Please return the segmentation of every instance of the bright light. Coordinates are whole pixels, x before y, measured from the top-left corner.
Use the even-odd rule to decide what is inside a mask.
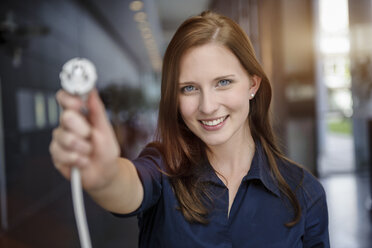
[[[349,40],[348,41],[347,37],[333,36],[331,37],[325,37],[320,39],[320,51],[323,53],[327,53],[332,54],[336,53],[340,54],[341,53],[345,54],[349,52],[350,51],[350,47]]]
[[[343,0],[322,0],[319,2],[320,12],[320,22],[321,32],[328,33],[339,33],[337,34],[343,33],[348,34],[348,6],[347,1]]]
[[[162,62],[161,56],[152,32],[150,24],[147,19],[147,15],[145,12],[141,11],[136,13],[135,13],[133,18],[137,23],[138,28],[141,33],[142,38],[144,42],[150,61],[154,70],[159,72],[161,70]],[[143,5],[141,1],[141,5],[141,8],[137,8],[133,7],[132,9],[132,5],[136,2],[140,2],[140,1],[134,1],[131,3],[131,7],[132,11],[134,9],[138,10],[142,9]]]
[[[142,9],[143,7],[143,2],[141,1],[132,1],[129,6],[129,8],[133,11],[138,11]]]
[[[328,89],[328,105],[340,110],[345,113],[352,109],[352,101],[350,88],[351,84],[349,55],[350,49],[348,14],[348,0],[319,0],[319,23],[320,27],[319,32],[319,51],[323,60],[323,77],[322,81]]]
[[[142,12],[139,12],[134,15],[134,20],[138,22],[145,22],[147,17],[146,13]]]
[[[337,104],[340,109],[346,109],[350,108],[351,105],[352,107],[352,99],[350,90],[336,90],[338,91],[334,92],[334,100],[336,104]]]
[[[345,54],[349,53],[350,49],[349,39],[348,16],[348,9],[347,0],[319,0],[320,36],[320,52],[324,54],[331,53]]]

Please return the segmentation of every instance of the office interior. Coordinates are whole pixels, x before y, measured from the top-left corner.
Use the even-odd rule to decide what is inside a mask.
[[[33,247],[80,247],[73,210],[70,185],[54,168],[48,149],[53,128],[58,125],[61,110],[55,99],[55,93],[61,88],[59,74],[64,63],[74,57],[86,57],[96,65],[98,77],[97,87],[117,136],[123,157],[134,158],[147,142],[152,141],[157,119],[157,106],[160,96],[162,56],[173,34],[182,21],[207,9],[216,11],[232,18],[244,29],[250,38],[260,61],[272,84],[273,96],[272,106],[273,126],[285,154],[305,167],[317,177],[325,188],[328,202],[330,241],[333,248],[372,248],[371,210],[372,134],[372,0],[144,0],[140,1],[122,0],[34,0],[0,1],[0,247],[28,248]],[[117,218],[97,206],[88,195],[83,195],[93,247],[138,247],[138,227],[136,217]]]

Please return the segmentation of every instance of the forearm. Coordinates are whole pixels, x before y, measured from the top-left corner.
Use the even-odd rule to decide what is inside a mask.
[[[132,162],[127,159],[122,158],[118,158],[117,162],[118,164],[118,170],[110,183],[102,189],[90,191],[88,191],[89,195],[102,207],[107,210],[112,212],[126,214],[135,211],[139,207],[142,202],[143,198],[143,187],[138,175],[135,167]]]

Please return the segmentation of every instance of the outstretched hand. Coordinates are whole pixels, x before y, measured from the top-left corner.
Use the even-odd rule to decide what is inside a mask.
[[[97,90],[93,90],[89,95],[85,104],[78,96],[69,95],[65,90],[59,90],[56,95],[58,103],[62,106],[63,110],[60,116],[60,125],[54,129],[52,140],[50,144],[50,152],[55,166],[65,178],[70,179],[71,170],[73,166],[78,167],[81,174],[83,187],[88,191],[93,191],[102,189],[109,185],[116,174],[118,169],[117,160],[119,157],[119,146],[113,130],[107,118],[104,106],[99,97]],[[81,110],[87,106],[88,112],[85,116]]]

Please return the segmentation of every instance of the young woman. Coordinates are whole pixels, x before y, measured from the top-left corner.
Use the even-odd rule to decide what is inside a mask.
[[[204,12],[199,16],[191,17],[180,26],[167,48],[164,59],[157,137],[155,142],[147,146],[134,161],[118,157],[119,149],[111,127],[105,116],[105,111],[96,91],[88,98],[89,115],[87,119],[80,114],[81,101],[63,91],[58,92],[57,99],[64,109],[59,127],[55,129],[50,147],[55,166],[68,179],[72,165],[80,168],[84,188],[99,205],[120,216],[138,215],[140,228],[139,247],[292,247],[329,247],[328,228],[328,217],[325,193],[320,183],[308,172],[287,159],[278,149],[269,120],[269,109],[271,98],[271,89],[269,81],[258,62],[249,39],[237,24],[228,18],[212,12]]]

